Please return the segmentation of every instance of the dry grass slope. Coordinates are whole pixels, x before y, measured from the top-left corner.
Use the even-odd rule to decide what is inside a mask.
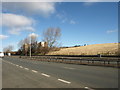
[[[48,55],[95,55],[99,54],[106,55],[116,55],[118,51],[118,43],[107,43],[105,44],[96,44],[85,46],[76,47],[68,48],[62,48],[61,50],[48,53]]]

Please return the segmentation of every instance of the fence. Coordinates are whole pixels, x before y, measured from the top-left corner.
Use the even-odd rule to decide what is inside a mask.
[[[23,56],[20,58],[27,59],[40,61],[55,62],[64,63],[75,64],[90,65],[94,65],[105,66],[116,67],[120,67],[120,62],[119,58],[110,58],[104,57],[106,58],[93,57],[95,58],[90,57],[84,58],[86,57],[64,57],[58,56],[60,57],[56,56],[57,57],[53,56],[32,56],[31,58],[28,56]]]

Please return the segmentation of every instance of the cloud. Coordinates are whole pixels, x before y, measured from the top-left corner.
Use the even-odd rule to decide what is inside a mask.
[[[120,0],[82,0],[80,1],[87,2],[118,2]]]
[[[118,30],[108,30],[107,32],[108,34],[111,33],[118,32]]]
[[[85,6],[90,6],[98,2],[105,2],[105,0],[86,0],[84,3]],[[111,0],[107,0],[109,1]]]
[[[9,37],[9,36],[4,35],[0,35],[0,39],[5,39]]]
[[[63,2],[65,0],[4,0],[1,2]]]
[[[0,16],[0,20],[2,20],[2,24],[1,22],[0,25],[1,25],[8,28],[8,32],[11,34],[16,34],[17,35],[21,33],[19,32],[26,31],[35,31],[33,27],[32,26],[35,22],[33,19],[26,17],[22,15],[11,14],[7,13],[3,13],[2,16],[1,18]]]
[[[90,6],[96,3],[102,1],[100,0],[87,0],[87,2],[84,2],[85,7],[86,6]]]
[[[93,1],[106,2],[106,1],[109,2],[119,2],[119,0],[3,0],[3,2],[89,2]]]
[[[39,2],[4,2],[2,6],[3,6],[3,12],[17,13],[21,14],[19,13],[30,15],[38,15],[47,16],[45,17],[49,16],[49,15],[54,13],[55,11],[55,2],[41,2],[37,1]]]
[[[72,20],[70,20],[70,24],[76,24],[76,21]]]
[[[97,2],[85,2],[84,5],[86,6],[90,6],[96,3]]]
[[[85,0],[88,2],[98,2],[103,0]]]
[[[60,13],[58,13],[57,12],[56,17],[61,20],[62,24],[63,23],[76,24],[76,21],[68,17],[64,11]]]
[[[59,14],[59,13],[55,16],[58,17],[60,19],[62,19],[66,17],[62,14]]]
[[[61,14],[59,13],[56,14],[56,17],[61,20],[62,24],[63,23],[67,22],[68,18],[67,18],[65,13],[64,10]]]
[[[32,33],[28,35],[30,36],[28,37],[36,37],[36,38],[40,35],[33,33]]]
[[[98,2],[119,2],[119,0],[81,0],[82,3],[83,1],[85,6],[90,6]]]

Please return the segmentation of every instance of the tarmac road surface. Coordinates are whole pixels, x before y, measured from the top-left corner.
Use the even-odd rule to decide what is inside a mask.
[[[2,87],[5,88],[85,88],[89,90],[91,90],[97,88],[118,88],[118,70],[117,68],[107,67],[93,66],[81,65],[67,64],[50,62],[38,61],[36,61],[24,59],[9,57],[4,57],[2,60]]]

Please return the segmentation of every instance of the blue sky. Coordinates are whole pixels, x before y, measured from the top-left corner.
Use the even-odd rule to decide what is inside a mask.
[[[112,43],[118,42],[118,3],[116,2],[98,2],[94,3],[76,2],[71,2],[51,3],[24,3],[16,3],[10,2],[12,3],[3,3],[2,6],[2,21],[3,23],[1,24],[2,30],[0,37],[3,41],[2,44],[3,48],[9,45],[14,45],[14,50],[18,49],[17,43],[29,35],[31,31],[35,34],[33,35],[38,35],[38,41],[42,41],[42,35],[43,31],[50,27],[57,27],[61,28],[61,31],[62,35],[60,41],[61,45],[64,46],[70,46],[88,44],[110,43]]]

